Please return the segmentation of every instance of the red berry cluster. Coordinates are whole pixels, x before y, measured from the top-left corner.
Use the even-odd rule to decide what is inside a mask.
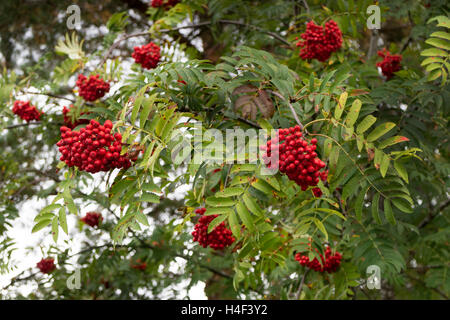
[[[73,105],[69,105],[71,106],[69,108],[65,106],[64,107],[63,109],[64,123],[68,128],[72,129],[82,124],[88,124],[90,120],[86,119],[79,119],[74,122],[72,122],[72,120],[69,114],[68,113],[75,108]],[[84,112],[82,112],[80,115],[87,114]]]
[[[318,272],[326,272],[331,273],[336,272],[341,263],[342,255],[337,251],[333,256],[330,247],[327,247],[325,251],[325,259],[322,254],[319,254],[321,259],[322,265],[316,257],[310,262],[308,255],[303,255],[300,253],[295,254],[295,259],[303,266],[305,266]]]
[[[79,94],[84,100],[89,101],[94,101],[103,97],[110,89],[109,83],[99,78],[99,75],[91,76],[88,79],[85,75],[79,74],[76,84],[79,88]]]
[[[391,79],[393,77],[393,73],[399,71],[401,68],[400,63],[402,59],[402,55],[392,55],[385,47],[382,51],[378,51],[378,55],[383,58],[383,61],[377,63],[376,66],[381,68],[383,75],[386,76],[387,80]]]
[[[103,126],[95,120],[91,120],[87,126],[79,131],[73,131],[69,128],[65,126],[60,128],[61,134],[61,139],[57,144],[62,155],[60,160],[65,162],[70,167],[76,166],[81,170],[93,173],[101,171],[108,171],[115,168],[128,168],[132,165],[127,155],[122,156],[120,155],[122,148],[122,137],[120,133],[115,133],[113,137],[111,130],[113,126],[111,120],[106,120]]]
[[[137,259],[136,262],[136,264],[131,264],[131,268],[138,270],[144,271],[147,267],[147,263],[146,262],[142,262],[141,259]]]
[[[174,6],[181,1],[179,0],[167,0],[167,2],[164,2],[164,0],[152,0],[151,5],[152,7],[157,8],[164,6],[166,8],[168,8]]]
[[[31,105],[29,101],[20,101],[18,100],[14,102],[13,110],[12,108],[13,113],[17,115],[22,119],[28,122],[35,120],[40,121],[40,116],[44,113],[40,111],[36,108],[37,107]]]
[[[93,212],[87,212],[85,216],[83,218],[79,219],[84,223],[92,227],[94,227],[98,226],[103,219],[101,213]]]
[[[300,54],[300,56],[303,60],[312,59],[316,59],[323,62],[330,58],[331,53],[337,51],[342,45],[342,33],[335,21],[330,20],[325,23],[325,28],[319,25],[317,25],[311,20],[307,25],[306,32],[300,35],[303,40],[301,40],[297,43],[297,47],[302,47]]]
[[[272,168],[279,166],[281,172],[287,174],[288,178],[296,182],[304,192],[310,186],[318,186],[319,178],[325,181],[328,175],[328,170],[320,172],[326,165],[323,161],[318,158],[316,151],[317,138],[312,138],[309,145],[306,140],[302,139],[302,133],[300,127],[297,125],[293,127],[282,129],[278,129],[274,138],[269,140],[266,146],[261,146],[261,149],[266,151],[262,158],[267,162],[267,167]],[[314,188],[313,191],[316,197],[321,196],[320,188]],[[269,162],[272,156],[279,159],[274,163]]]
[[[197,241],[201,246],[205,248],[208,246],[216,250],[221,250],[231,245],[235,240],[230,230],[225,227],[225,222],[223,222],[217,226],[208,234],[208,227],[211,221],[215,219],[219,215],[212,215],[204,216],[203,214],[206,212],[206,208],[201,208],[194,211],[198,214],[202,215],[196,225],[195,224],[195,229],[192,233],[194,242]]]
[[[152,42],[147,44],[140,47],[134,47],[134,51],[131,56],[134,58],[136,63],[141,64],[142,68],[151,69],[156,67],[160,59],[160,47]]]
[[[47,274],[51,272],[56,269],[56,267],[54,263],[54,259],[52,258],[44,258],[39,262],[37,263],[37,267],[39,268],[42,273]]]

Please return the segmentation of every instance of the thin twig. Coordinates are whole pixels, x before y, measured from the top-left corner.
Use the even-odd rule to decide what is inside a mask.
[[[440,295],[446,300],[448,300],[449,299],[447,295],[439,289],[434,287],[431,287],[431,289]],[[414,277],[406,273],[405,274],[406,276],[412,280],[417,282],[426,287],[426,286],[425,282],[420,279]]]
[[[222,19],[217,21],[216,23],[229,24],[248,27],[258,31],[264,33],[281,42],[293,49],[292,44],[276,33],[269,31],[263,29],[257,26],[238,21]],[[115,49],[119,46],[121,42],[134,37],[145,36],[150,34],[149,30],[145,32],[139,32],[131,34],[125,34],[120,38],[113,43],[113,44],[108,50],[103,58],[100,62],[97,68],[100,68],[106,61],[114,49]],[[156,32],[163,33],[167,33],[184,29],[188,29],[200,27],[210,25],[214,22],[210,21],[206,21],[195,24],[177,27],[176,28],[155,30]]]
[[[419,229],[423,228],[424,227],[429,223],[441,212],[448,206],[450,205],[450,199],[448,199],[434,212],[430,211],[428,215],[419,223],[418,228]]]
[[[16,128],[29,126],[36,125],[40,125],[43,123],[38,121],[36,122],[23,123],[21,124],[11,125],[4,128],[5,129],[14,129]],[[50,122],[46,124],[52,125],[56,125],[60,126],[63,124],[59,123],[56,123]]]
[[[303,275],[301,279],[301,280],[298,291],[296,295],[296,300],[299,300],[303,287],[306,277],[310,270],[311,269],[307,269]]]
[[[51,93],[47,93],[35,92],[22,91],[23,94],[27,94],[42,95],[54,98],[70,101],[70,102],[74,103],[77,102],[73,99],[62,96],[56,95]]]
[[[308,15],[311,15],[310,9],[306,0],[302,0],[303,4],[304,5]]]
[[[297,123],[302,131],[304,130],[304,127],[300,121],[294,108],[290,102],[279,93],[274,91],[268,90],[266,91],[270,93],[271,93],[281,99],[286,102],[286,103],[289,107]]]

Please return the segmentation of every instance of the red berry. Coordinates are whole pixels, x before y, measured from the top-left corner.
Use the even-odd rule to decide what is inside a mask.
[[[303,266],[308,267],[308,268],[321,273],[326,272],[331,273],[336,272],[339,267],[341,262],[342,256],[338,251],[333,256],[330,247],[327,247],[325,251],[325,257],[321,254],[319,254],[322,263],[319,262],[317,258],[315,258],[310,262],[308,255],[304,255],[301,253],[297,253],[294,258]]]
[[[39,268],[42,273],[46,274],[51,273],[54,269],[55,271],[56,267],[54,263],[54,259],[52,258],[44,258],[39,262],[37,263],[37,267]]]
[[[342,33],[334,20],[330,20],[325,24],[325,28],[319,25],[317,25],[311,20],[307,25],[306,32],[301,35],[302,40],[299,41],[296,45],[301,48],[300,57],[304,60],[316,59],[322,62],[328,60],[332,52],[337,51],[342,45]]]
[[[103,219],[102,215],[100,213],[94,212],[87,212],[87,213],[83,218],[79,219],[86,224],[92,227],[94,227],[98,226]]]
[[[279,129],[277,134],[279,138],[275,139],[269,140],[262,150],[267,151],[263,154],[262,158],[267,160],[266,166],[270,167],[274,165],[270,161],[271,156],[277,154],[276,150],[279,150],[279,168],[281,172],[286,174],[290,180],[294,180],[299,185],[304,192],[309,186],[313,187],[317,186],[320,177],[324,181],[326,180],[328,173],[319,171],[325,167],[325,163],[319,159],[316,151],[317,138],[311,139],[310,144],[305,140],[301,138],[300,126],[296,126],[288,129]],[[320,188],[319,191],[313,191],[316,196],[319,194]]]
[[[377,63],[376,66],[381,68],[383,75],[386,76],[387,80],[389,80],[393,77],[393,73],[398,71],[402,68],[401,67],[400,63],[402,59],[402,55],[392,55],[385,47],[382,51],[378,51],[378,55],[383,58],[383,61]]]
[[[156,67],[160,59],[160,47],[152,42],[149,43],[140,47],[134,47],[134,51],[131,56],[134,58],[136,63],[141,64],[142,67],[146,69],[151,69]]]
[[[91,120],[89,125],[79,131],[71,131],[71,129],[65,126],[60,128],[61,134],[61,139],[57,144],[62,155],[60,160],[65,162],[70,167],[77,166],[80,170],[95,173],[101,171],[108,171],[115,168],[121,168],[128,169],[131,165],[130,156],[127,154],[121,156],[122,146],[121,136],[118,132],[113,136],[111,132],[112,122],[107,119],[103,126],[95,120]]]
[[[27,122],[29,122],[33,120],[39,121],[40,120],[40,116],[44,114],[43,112],[38,110],[36,107],[31,105],[29,101],[19,101],[19,100],[14,102],[14,105],[12,110],[14,114],[18,115],[19,117]]]
[[[225,222],[223,222],[217,226],[208,234],[208,227],[210,222],[215,219],[219,215],[214,215],[202,216],[206,212],[206,208],[200,208],[195,211],[198,214],[202,215],[199,220],[195,227],[194,231],[192,233],[193,237],[193,241],[197,241],[201,246],[205,248],[209,246],[215,250],[221,250],[231,245],[236,239],[232,236],[232,232],[225,226]]]
[[[89,101],[94,101],[103,97],[110,89],[109,83],[99,78],[100,75],[90,76],[88,80],[84,75],[80,74],[76,83],[79,88],[79,94],[84,100]]]

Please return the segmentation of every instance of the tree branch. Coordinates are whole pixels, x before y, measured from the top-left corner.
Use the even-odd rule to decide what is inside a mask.
[[[259,32],[264,33],[281,42],[293,49],[292,44],[276,33],[266,30],[257,26],[238,21],[222,19],[217,21],[217,23],[235,25],[242,26],[253,29]],[[145,36],[150,34],[149,30],[145,32],[139,32],[131,34],[125,34],[120,38],[113,43],[113,44],[108,50],[103,58],[100,62],[97,68],[100,68],[106,61],[114,49],[115,49],[119,46],[121,42],[134,37]],[[211,21],[206,21],[195,24],[177,27],[169,29],[161,29],[156,32],[163,33],[167,33],[184,29],[198,28],[199,27],[210,25],[214,22]]]
[[[419,224],[418,227],[420,229],[424,227],[428,224],[444,209],[448,206],[450,205],[450,199],[447,199],[438,209],[434,214],[431,210],[429,213]]]

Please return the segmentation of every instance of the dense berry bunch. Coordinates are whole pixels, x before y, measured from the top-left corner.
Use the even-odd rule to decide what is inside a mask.
[[[208,246],[216,250],[220,250],[231,245],[235,240],[230,230],[225,227],[225,222],[223,222],[217,226],[208,234],[208,227],[210,222],[215,219],[219,215],[214,215],[202,216],[206,212],[206,208],[201,208],[194,211],[198,214],[202,215],[199,220],[197,224],[195,225],[195,229],[192,233],[194,242],[197,241],[201,246],[205,248]]]
[[[166,8],[172,7],[179,3],[181,1],[179,0],[167,0],[166,2],[163,0],[152,0],[151,5],[152,7],[157,8],[164,6]]]
[[[103,219],[101,213],[93,212],[87,212],[85,216],[83,218],[79,219],[84,223],[92,227],[95,227],[99,225]]]
[[[163,6],[163,2],[165,1],[162,0],[152,0],[151,2],[151,6],[155,8],[157,8]]]
[[[74,122],[72,122],[72,120],[69,114],[72,109],[76,108],[72,105],[71,104],[69,108],[65,106],[64,107],[63,109],[64,123],[68,128],[72,129],[82,124],[88,124],[90,120],[86,119],[79,119]],[[80,115],[87,114],[84,112],[82,112]]]
[[[137,259],[135,264],[131,264],[131,268],[138,270],[141,270],[142,271],[146,269],[147,268],[147,264],[144,260],[144,262],[141,261],[141,259]]]
[[[79,74],[76,84],[79,88],[79,94],[84,100],[89,101],[94,101],[103,97],[110,89],[109,83],[99,78],[99,75],[91,76],[88,79],[85,75]]]
[[[325,23],[325,28],[319,25],[317,25],[311,20],[307,25],[306,32],[300,35],[303,40],[301,40],[297,43],[297,47],[302,47],[300,54],[300,56],[303,60],[316,59],[320,61],[325,61],[330,57],[331,53],[337,51],[342,45],[342,33],[337,24],[332,19]]]
[[[401,68],[400,64],[402,59],[402,55],[392,55],[385,47],[382,51],[378,51],[378,55],[383,58],[383,61],[377,63],[376,66],[381,68],[383,75],[386,76],[387,80],[391,79],[393,77],[393,73],[399,71]]]
[[[131,56],[134,58],[136,63],[141,64],[142,68],[151,69],[156,67],[160,59],[160,47],[152,42],[147,44],[140,47],[134,47],[134,51]]]
[[[322,265],[316,257],[310,262],[308,255],[303,255],[300,253],[295,254],[295,258],[300,264],[318,272],[326,272],[331,273],[336,272],[341,262],[342,257],[340,253],[336,252],[333,256],[330,247],[327,247],[325,251],[325,259],[322,254],[319,254],[321,259]]]
[[[61,139],[57,144],[62,155],[60,160],[65,162],[70,167],[77,166],[80,170],[95,173],[101,171],[108,171],[115,168],[128,168],[132,165],[127,155],[122,156],[120,155],[122,148],[122,136],[118,133],[112,134],[111,130],[113,126],[111,120],[106,120],[104,125],[100,125],[96,120],[91,120],[87,126],[79,131],[73,131],[69,128],[65,126],[60,128],[61,134]]]
[[[316,150],[317,139],[313,138],[309,143],[302,138],[302,133],[299,125],[289,128],[277,130],[275,138],[269,140],[266,146],[261,146],[261,149],[266,151],[263,158],[269,168],[275,168],[279,166],[280,171],[288,176],[290,180],[295,181],[301,188],[304,192],[310,186],[317,186],[319,179],[326,180],[328,175],[328,171],[324,171],[320,172],[326,165],[323,161],[319,159]],[[313,191],[316,197],[321,196],[321,192],[319,188],[314,188]],[[271,157],[275,158],[276,163],[272,163],[270,159]]]
[[[29,101],[19,101],[19,100],[14,102],[14,105],[12,110],[14,114],[18,115],[20,118],[28,122],[35,120],[40,121],[40,116],[44,113],[36,109],[36,107],[31,105]]]
[[[37,267],[39,268],[41,272],[47,274],[51,272],[56,269],[56,267],[54,263],[54,259],[52,258],[44,258],[39,262],[37,263]]]

